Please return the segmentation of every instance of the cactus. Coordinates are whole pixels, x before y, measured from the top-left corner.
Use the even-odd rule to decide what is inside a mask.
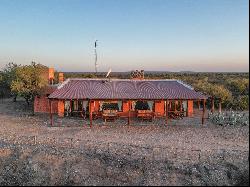
[[[223,113],[214,113],[214,114],[210,112],[208,115],[208,119],[213,123],[219,125],[249,125],[249,115],[245,114],[246,113],[230,111],[229,112]]]

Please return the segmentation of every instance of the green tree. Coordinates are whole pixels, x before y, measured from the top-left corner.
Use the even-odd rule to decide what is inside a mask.
[[[45,76],[43,76],[47,70],[47,67],[44,66],[40,64],[36,64],[35,62],[32,62],[31,65],[19,66],[21,67],[16,68],[16,79],[12,81],[11,85],[11,89],[12,91],[17,93],[21,96],[24,97],[28,105],[35,100],[35,96],[40,95],[43,90],[47,85],[47,80]],[[32,114],[34,114],[34,109],[33,107]]]
[[[4,93],[4,89],[3,86],[4,88],[4,83],[3,76],[4,78],[3,72],[0,72],[0,98],[3,98],[5,94]]]
[[[149,110],[150,109],[147,101],[142,101],[138,100],[140,101],[136,101],[135,109],[138,110]]]
[[[237,95],[248,94],[249,86],[249,79],[245,78],[239,78],[237,79],[228,79],[226,82],[226,84],[233,93],[235,95]]]
[[[196,89],[210,95],[215,97],[217,98],[221,98],[222,104],[224,107],[228,107],[233,101],[232,93],[222,85],[208,83],[208,82],[199,81],[198,83],[194,84],[195,89]]]
[[[232,109],[233,108],[237,110],[242,110],[240,111],[245,110],[249,110],[249,97],[248,95],[244,95],[242,96],[238,96],[238,97],[234,99],[234,101],[232,105]]]
[[[16,69],[21,66],[16,64],[16,63],[11,62],[7,64],[4,69],[2,73],[2,77],[1,88],[3,96],[7,96],[11,95],[13,96],[13,100],[14,102],[16,101],[17,93],[13,91],[11,91],[11,85],[12,81],[16,79]]]

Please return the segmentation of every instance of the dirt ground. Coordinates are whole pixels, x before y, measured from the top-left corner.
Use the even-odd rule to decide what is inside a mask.
[[[89,127],[89,121],[75,118],[58,118],[54,116],[54,126],[50,127],[49,115],[38,114],[30,117],[30,110],[20,98],[15,104],[9,99],[5,99],[0,102],[0,185],[89,185],[136,185],[143,186],[157,185],[162,186],[185,185],[189,186],[198,185],[211,186],[224,185],[228,186],[235,185],[249,185],[249,126],[220,126],[212,124],[207,120],[205,124],[201,125],[201,115],[196,111],[197,117],[187,118],[180,120],[173,120],[165,127],[163,118],[150,122],[142,122],[133,118],[131,125],[127,126],[126,119],[104,124],[101,119],[95,120],[92,128]]]
[[[102,119],[95,120],[92,128],[89,127],[89,122],[81,119],[64,118],[64,119],[54,117],[56,127],[50,127],[49,115],[40,115],[30,116],[30,111],[22,100],[19,99],[15,104],[9,99],[0,101],[0,137],[36,136],[42,137],[65,138],[76,138],[80,140],[87,140],[95,142],[111,142],[129,145],[136,145],[156,147],[158,146],[173,147],[184,149],[198,149],[202,150],[213,149],[238,150],[249,151],[249,126],[227,126],[225,127],[212,124],[207,120],[204,125],[200,124],[201,120],[199,115],[193,118],[187,118],[183,120],[173,120],[165,127],[163,118],[162,121],[144,122],[133,120],[132,125],[128,126],[126,125],[126,120],[119,120],[115,122],[109,122],[104,125]]]

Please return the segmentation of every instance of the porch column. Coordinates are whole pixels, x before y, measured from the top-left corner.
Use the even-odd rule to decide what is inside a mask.
[[[222,112],[221,99],[220,97],[219,99],[219,113],[221,113]]]
[[[184,101],[180,100],[180,110],[182,113],[183,109],[183,105],[182,107],[183,102]]]
[[[200,100],[198,100],[198,110],[200,110]]]
[[[166,126],[168,123],[168,99],[166,102]]]
[[[72,116],[72,98],[70,101],[70,116]]]
[[[130,115],[131,105],[131,101],[128,101],[129,108],[128,113],[128,125],[130,125]]]
[[[211,102],[211,112],[214,113],[214,97],[212,97]]]
[[[176,100],[174,100],[174,111],[176,112],[177,109],[176,104]]]
[[[51,126],[53,126],[53,120],[52,107],[52,100],[49,99],[50,111],[50,116]]]
[[[82,105],[81,114],[83,119],[85,119],[83,113],[84,106],[83,105],[83,99],[82,101]],[[85,112],[86,114],[86,111]],[[84,124],[83,125],[84,127]]]
[[[83,118],[83,107],[84,109],[83,105],[83,101],[82,99],[82,103],[81,114]]]
[[[204,98],[203,100],[203,107],[202,120],[202,124],[204,124],[205,118],[206,104],[205,105],[206,100]]]
[[[188,103],[189,103],[187,99],[187,104],[186,113],[186,117],[189,117],[189,115],[188,108],[189,110]]]
[[[89,114],[90,126],[92,129],[92,113],[91,100],[89,100]]]

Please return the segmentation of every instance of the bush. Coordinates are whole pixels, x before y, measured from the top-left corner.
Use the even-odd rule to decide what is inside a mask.
[[[249,125],[249,117],[246,113],[230,111],[231,112],[221,113],[214,113],[216,114],[209,113],[208,117],[210,121],[214,123],[214,124],[221,125]]]
[[[102,110],[119,110],[118,103],[103,103],[102,108]]]
[[[135,107],[136,110],[149,110],[150,109],[148,103],[145,101],[137,101]]]

